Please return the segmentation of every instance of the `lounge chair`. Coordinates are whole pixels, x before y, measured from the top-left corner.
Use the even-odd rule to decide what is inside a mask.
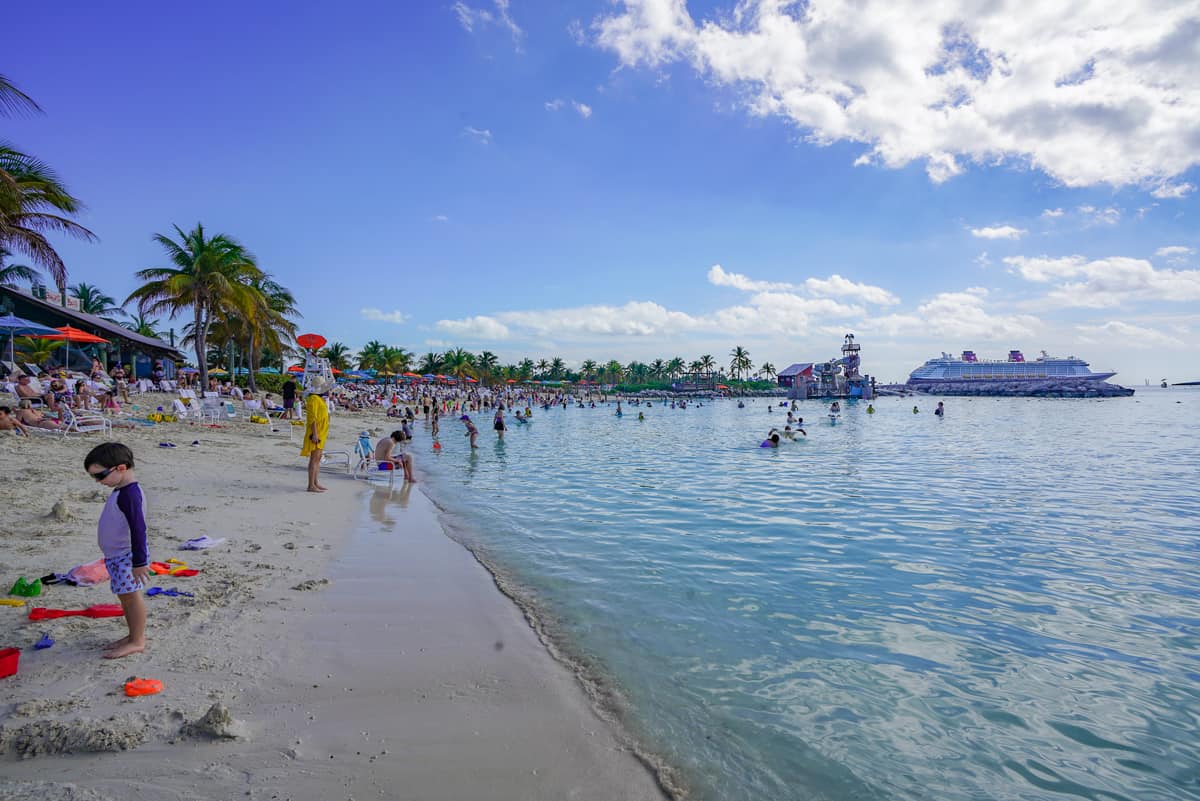
[[[60,407],[64,427],[60,430],[64,437],[69,434],[82,434],[98,432],[111,435],[112,426],[109,420],[99,415],[71,409],[68,405],[64,404]]]

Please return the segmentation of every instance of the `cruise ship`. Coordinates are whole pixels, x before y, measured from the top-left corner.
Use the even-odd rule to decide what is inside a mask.
[[[940,358],[931,359],[912,372],[909,378],[909,384],[969,381],[1001,381],[1048,380],[1099,381],[1112,377],[1116,372],[1092,373],[1087,362],[1073,356],[1066,358],[1051,357],[1044,350],[1041,356],[1028,362],[1019,350],[1011,350],[1005,360],[980,360],[973,351],[967,350],[959,358],[944,352]]]

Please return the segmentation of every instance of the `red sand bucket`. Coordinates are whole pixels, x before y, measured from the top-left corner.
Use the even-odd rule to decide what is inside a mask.
[[[20,650],[15,648],[7,648],[5,649],[0,649],[0,678],[2,678],[14,675],[18,672],[19,656]]]

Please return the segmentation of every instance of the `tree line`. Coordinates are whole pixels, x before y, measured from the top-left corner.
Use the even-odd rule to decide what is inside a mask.
[[[724,380],[728,374],[732,381],[758,377],[769,380],[776,375],[775,367],[766,361],[755,370],[748,350],[739,346],[731,350],[727,373],[710,353],[689,361],[679,356],[667,359],[659,358],[650,362],[634,361],[624,364],[615,359],[606,361],[584,360],[577,370],[569,368],[561,357],[535,359],[525,358],[516,363],[502,364],[496,354],[487,350],[476,353],[460,348],[418,355],[401,347],[390,346],[373,339],[355,353],[344,343],[332,342],[319,353],[335,368],[341,370],[373,370],[385,375],[400,375],[407,372],[450,376],[457,379],[474,378],[485,383],[512,380],[586,380],[612,384],[669,382],[688,373],[711,373]]]

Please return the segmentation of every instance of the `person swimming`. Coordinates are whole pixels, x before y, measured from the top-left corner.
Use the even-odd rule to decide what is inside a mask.
[[[841,409],[839,401],[834,401],[830,407],[830,413],[840,413]]]
[[[866,410],[868,414],[874,414],[875,412],[873,405],[868,404],[867,410]]]
[[[781,440],[781,435],[776,429],[772,428],[768,434],[767,438],[763,442],[760,447],[765,447],[778,448]]]
[[[912,410],[913,414],[918,414],[920,409],[915,404]]]
[[[644,413],[640,412],[639,412],[638,416],[638,420],[640,421],[644,421],[645,417]]]
[[[943,417],[945,412],[943,402],[939,401],[935,410],[934,414],[939,417]]]

